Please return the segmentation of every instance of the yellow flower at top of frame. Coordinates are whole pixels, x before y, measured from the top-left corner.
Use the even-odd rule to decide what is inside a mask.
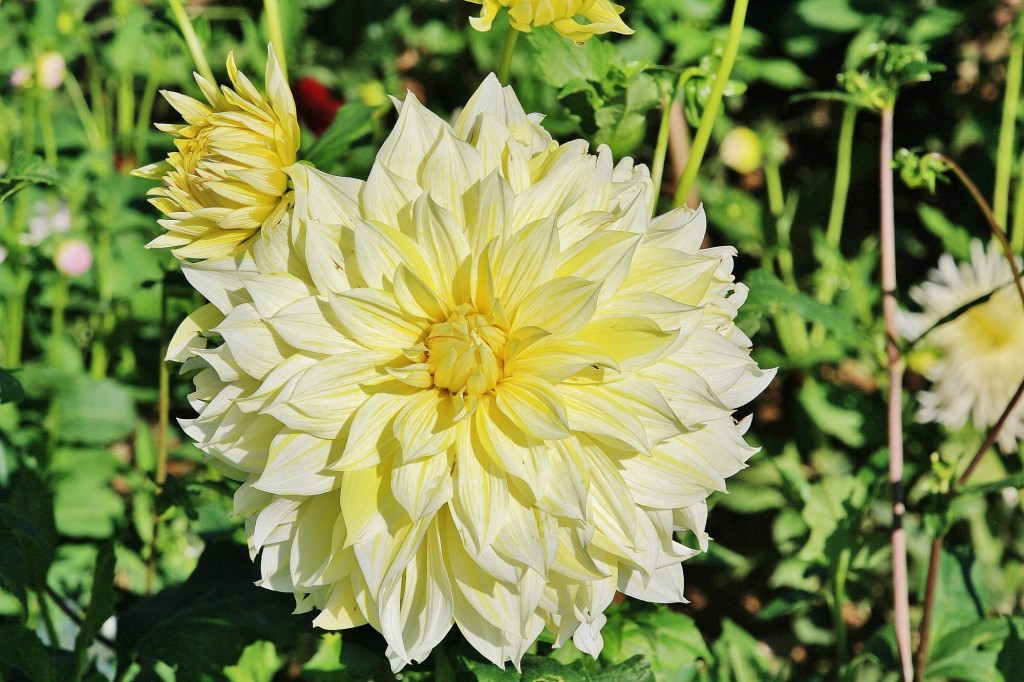
[[[628,35],[634,32],[619,17],[625,8],[606,0],[468,0],[483,6],[479,17],[470,18],[471,26],[480,31],[488,31],[501,6],[509,8],[509,20],[514,29],[528,33],[535,27],[550,25],[562,35],[578,43],[583,43],[595,35],[613,32]],[[578,17],[584,18],[588,23],[579,23]]]
[[[175,136],[175,149],[166,160],[135,170],[134,175],[162,181],[164,185],[150,190],[151,202],[168,217],[159,223],[168,231],[151,242],[149,247],[170,247],[179,259],[205,259],[234,256],[244,251],[263,232],[279,224],[293,202],[284,168],[295,163],[300,138],[294,99],[273,51],[270,47],[265,77],[267,95],[262,94],[237,68],[230,54],[226,64],[233,87],[217,87],[196,73],[196,79],[208,104],[176,92],[162,92],[170,104],[183,116],[186,124],[158,124],[158,128]]]

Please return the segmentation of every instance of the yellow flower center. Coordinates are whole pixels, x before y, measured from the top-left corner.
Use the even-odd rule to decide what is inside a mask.
[[[982,351],[1001,349],[1019,339],[1018,335],[1024,327],[1024,317],[1021,313],[1021,303],[1014,290],[1006,289],[997,292],[986,302],[972,307],[962,314],[962,327],[969,334],[968,338],[973,338],[974,346]]]
[[[435,386],[446,389],[453,394],[463,393],[478,396],[492,390],[503,376],[504,361],[502,357],[508,334],[495,324],[494,316],[480,313],[469,304],[462,304],[457,307],[446,320],[432,325],[426,338],[427,356],[426,360]]]
[[[195,137],[188,139],[181,151],[181,171],[191,180],[195,180],[195,169],[207,154],[209,149],[209,137],[204,129]]]

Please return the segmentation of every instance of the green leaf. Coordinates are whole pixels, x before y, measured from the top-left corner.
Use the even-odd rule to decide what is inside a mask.
[[[1006,681],[1017,680],[1024,680],[1024,618],[1018,617],[1007,619],[1008,633],[996,661],[996,667]]]
[[[850,447],[859,447],[864,444],[863,426],[864,416],[860,411],[841,407],[830,401],[829,389],[809,377],[804,383],[798,395],[798,400],[818,427],[824,432],[835,437]]]
[[[119,618],[117,643],[119,658],[123,661],[137,660],[144,670],[150,669],[159,661],[177,667],[179,679],[200,679],[204,673],[213,674],[238,661],[245,647],[262,638],[287,647],[294,636],[297,619],[290,614],[295,605],[292,596],[260,588],[252,584],[259,576],[244,547],[222,541],[207,545],[194,572],[184,583],[137,602]]]
[[[556,88],[561,88],[574,79],[580,79],[599,83],[605,79],[617,55],[614,45],[606,41],[592,40],[582,45],[576,45],[553,30],[533,30],[529,35],[529,41],[539,58],[534,61],[544,81]]]
[[[264,641],[258,641],[248,646],[243,652],[237,663],[224,669],[224,676],[231,682],[271,682],[282,664],[282,660],[277,654],[276,648],[272,642]]]
[[[605,668],[589,677],[589,682],[656,682],[657,678],[650,662],[639,654],[629,659],[611,667]],[[678,678],[663,674],[661,679],[679,682],[689,678]]]
[[[973,549],[969,546],[960,546],[951,549],[944,547],[940,559],[936,594],[940,596],[936,600],[933,614],[931,650],[936,652],[954,650],[958,648],[956,638],[949,635],[954,632],[977,621],[982,620],[987,612],[987,598],[981,587],[980,569],[975,559]]]
[[[114,612],[114,576],[115,560],[112,544],[103,542],[98,551],[93,577],[90,601],[75,642],[75,679],[81,680],[88,662],[87,651],[92,645],[103,624]]]
[[[54,557],[56,542],[52,494],[35,471],[22,470],[12,477],[11,493],[8,503],[0,505],[0,570],[0,582],[24,603],[26,599],[26,588],[39,591],[45,588],[47,574]]]
[[[134,403],[128,390],[111,379],[98,380],[85,376],[80,376],[59,387],[53,405],[59,425],[58,433],[61,441],[97,445],[103,445],[126,437],[133,431],[136,419]]]
[[[944,250],[948,252],[958,260],[970,260],[970,249],[971,235],[966,229],[950,221],[940,209],[922,203],[918,208],[918,215],[926,229],[941,240]]]
[[[0,204],[16,193],[34,184],[52,185],[58,182],[60,178],[59,173],[39,156],[17,153],[12,160],[6,172],[0,179]]]
[[[701,661],[708,661],[712,657],[698,628],[691,618],[662,605],[652,606],[630,603],[627,607],[611,612],[605,630],[615,635],[606,637],[606,646],[601,658],[617,664],[633,660],[639,655],[650,661],[650,666],[658,678],[682,682],[695,679],[702,665]]]
[[[18,403],[25,399],[25,393],[23,388],[20,383],[12,373],[6,369],[0,368],[0,404],[7,403]]]
[[[316,167],[329,168],[338,161],[339,157],[351,148],[354,143],[372,132],[375,126],[374,109],[359,102],[350,102],[339,108],[332,123],[317,140],[304,156],[304,160]]]
[[[859,29],[865,22],[865,16],[853,9],[850,5],[849,0],[802,0],[796,7],[797,14],[810,26],[834,32],[849,32]]]
[[[773,679],[771,664],[760,650],[758,641],[730,619],[724,619],[722,633],[712,647],[712,654],[714,658],[714,664],[711,669],[712,673],[710,677],[718,682],[745,682],[755,680],[764,681]]]
[[[45,647],[36,634],[22,625],[13,623],[0,623],[0,665],[20,671],[32,682],[50,682],[56,680],[56,672]]]
[[[849,475],[829,475],[811,487],[810,496],[801,514],[811,532],[806,544],[799,553],[800,559],[834,566],[843,550],[853,550],[861,540],[860,525],[862,513],[870,498],[867,486],[859,479]]]
[[[749,297],[744,307],[751,312],[760,312],[773,315],[783,311],[791,311],[804,320],[821,325],[836,338],[852,345],[862,345],[865,341],[863,334],[859,331],[848,313],[837,307],[825,305],[802,293],[792,291],[772,273],[763,269],[756,269],[747,273],[744,282],[750,289]]]
[[[586,675],[572,667],[565,666],[553,659],[537,656],[527,656],[523,658],[521,682],[588,682]]]
[[[112,488],[112,480],[119,470],[119,463],[112,451],[101,449],[60,448],[55,452],[52,464],[56,525],[61,534],[77,537],[108,538],[113,535],[117,523],[124,515],[124,500]]]
[[[971,623],[952,630],[931,648],[932,657],[928,667],[926,680],[946,680],[953,679],[965,682],[998,682],[999,678],[993,674],[1001,647],[1008,633],[1007,622],[1000,618],[992,618]],[[942,600],[942,592],[938,600]],[[1006,678],[1008,682],[1014,678]]]

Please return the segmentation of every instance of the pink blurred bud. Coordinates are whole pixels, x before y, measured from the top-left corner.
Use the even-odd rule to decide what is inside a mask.
[[[61,86],[64,81],[66,74],[66,63],[62,54],[58,52],[46,52],[39,56],[37,63],[37,71],[39,84],[41,88],[52,90]]]
[[[58,247],[54,257],[54,263],[58,271],[69,276],[76,277],[87,273],[91,268],[93,261],[93,255],[90,247],[86,242],[76,239],[72,239],[64,242]]]
[[[31,70],[27,67],[19,67],[12,72],[9,79],[11,86],[16,87],[24,87],[28,85],[31,79]]]

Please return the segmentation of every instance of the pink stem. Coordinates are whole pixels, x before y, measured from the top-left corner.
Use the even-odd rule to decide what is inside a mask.
[[[897,343],[896,321],[897,311],[893,171],[891,166],[893,154],[893,107],[888,107],[881,112],[882,122],[880,164],[881,192],[881,275],[884,320],[887,339],[887,367],[889,380],[888,412],[889,473],[892,492],[893,514],[893,527],[892,531],[894,614],[897,645],[904,681],[909,682],[913,679],[909,609],[909,597],[906,540],[903,524],[905,509],[902,480],[903,476],[902,383],[903,368]]]

